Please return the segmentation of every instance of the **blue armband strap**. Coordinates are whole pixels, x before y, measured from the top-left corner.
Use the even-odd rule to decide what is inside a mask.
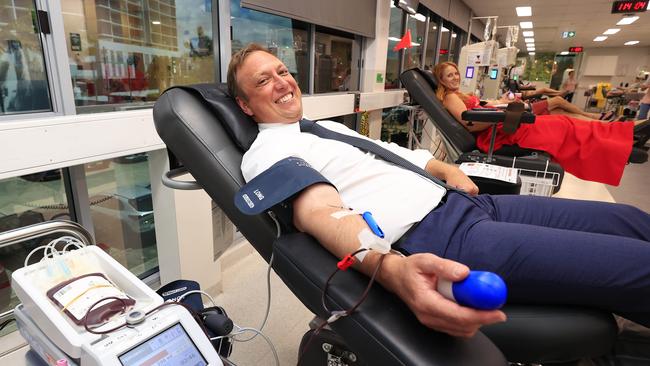
[[[240,189],[235,195],[235,206],[243,213],[249,215],[254,215],[259,214],[268,210],[272,207],[291,198],[295,195],[311,185],[318,183],[326,183],[332,185],[324,176],[314,169],[305,160],[295,157],[290,157],[281,160],[254,178]]]

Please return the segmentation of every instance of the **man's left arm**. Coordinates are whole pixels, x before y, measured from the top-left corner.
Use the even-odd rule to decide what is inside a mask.
[[[479,190],[475,183],[457,167],[432,158],[427,162],[425,169],[430,174],[447,182],[447,184],[463,191],[471,195],[478,195]]]

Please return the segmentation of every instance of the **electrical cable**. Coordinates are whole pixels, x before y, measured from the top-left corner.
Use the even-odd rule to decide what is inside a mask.
[[[240,327],[237,325],[234,326],[238,329],[237,330],[228,335],[218,336],[209,338],[211,341],[223,339],[230,338],[238,342],[245,342],[249,341],[253,339],[253,337],[243,340],[237,339],[236,336],[242,334],[246,332],[253,332],[257,335],[260,335],[266,341],[270,348],[273,354],[275,361],[276,365],[279,366],[280,364],[276,349],[270,339],[259,330],[254,328],[246,327]]]
[[[272,268],[272,264],[274,259],[274,255],[272,252],[269,262],[267,270],[266,280],[267,288],[267,301],[265,313],[263,320],[261,324],[257,329],[261,332],[265,325],[268,319],[270,313],[271,299],[271,276],[270,276]],[[254,334],[254,335],[247,339],[234,339],[239,342],[244,342],[249,341],[255,338],[258,334]]]
[[[192,290],[185,293],[176,299],[175,302],[181,302],[183,299],[189,295],[198,293],[205,296],[210,300],[213,307],[217,306],[216,303],[211,295],[201,290]]]

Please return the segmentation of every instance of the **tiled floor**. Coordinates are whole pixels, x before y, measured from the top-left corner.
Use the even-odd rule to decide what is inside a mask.
[[[625,169],[621,185],[617,187],[607,186],[608,190],[614,198],[616,202],[629,204],[641,209],[646,212],[650,212],[650,161],[643,164],[629,164]]]
[[[268,266],[258,254],[254,253],[248,255],[225,271],[223,275],[223,293],[216,297],[215,301],[226,309],[231,319],[239,326],[258,328],[263,318],[267,300],[266,274]],[[272,292],[271,311],[266,325],[262,332],[274,343],[281,365],[296,365],[298,348],[303,334],[309,329],[308,324],[313,316],[288,289],[282,282],[275,273],[271,272],[271,288]],[[253,365],[274,365],[274,360],[270,348],[260,336],[249,342],[234,344],[233,353],[230,358],[234,363],[240,366]]]

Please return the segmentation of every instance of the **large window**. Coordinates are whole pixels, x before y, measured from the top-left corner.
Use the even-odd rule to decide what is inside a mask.
[[[315,64],[314,89],[315,93],[320,93],[355,90],[359,90],[359,75],[358,62],[360,51],[353,35],[338,31],[322,29],[318,26],[315,36],[315,54],[316,60]]]
[[[147,154],[141,153],[108,160],[100,161],[86,165],[85,170],[90,206],[90,211],[94,227],[96,243],[132,272],[141,277],[148,275],[158,266],[151,188]]]
[[[55,219],[72,219],[65,187],[63,172],[59,169],[0,180],[0,233],[13,229]],[[0,313],[12,310],[19,302],[18,298],[13,294],[10,281],[12,272],[22,267],[28,253],[37,247],[47,243],[55,237],[44,237],[0,248]],[[31,258],[30,264],[42,258],[42,253],[38,253]],[[13,328],[9,328],[0,335],[4,334]]]
[[[295,79],[303,93],[308,93],[309,89],[309,28],[307,23],[240,7],[240,0],[231,0],[231,6],[232,52],[234,53],[250,43],[257,43],[267,48],[275,55],[284,62]]]
[[[211,1],[195,0],[70,0],[61,2],[75,102],[79,113],[124,109],[150,106],[164,90],[172,85],[215,81],[215,74]]]
[[[426,45],[425,46],[426,21],[426,17],[420,13],[407,16],[407,29],[410,30],[412,38],[411,48],[405,49],[404,70],[410,69],[416,67],[422,67],[421,62],[423,51]]]
[[[402,27],[403,11],[399,8],[395,7],[392,0],[385,0],[390,2],[391,5],[390,14],[389,33],[386,70],[385,79],[385,89],[393,89],[399,87],[399,52],[393,51],[393,49],[400,40],[402,36]]]
[[[33,1],[22,1],[2,2],[6,5],[0,5],[0,32],[2,36],[0,40],[0,115],[52,111],[52,106],[49,91],[42,46],[35,15],[36,9]]]
[[[427,68],[432,69],[437,62],[436,54],[440,52],[438,50],[438,46],[437,42],[440,29],[439,24],[439,16],[432,14],[430,18],[427,41],[425,59],[425,69]]]

